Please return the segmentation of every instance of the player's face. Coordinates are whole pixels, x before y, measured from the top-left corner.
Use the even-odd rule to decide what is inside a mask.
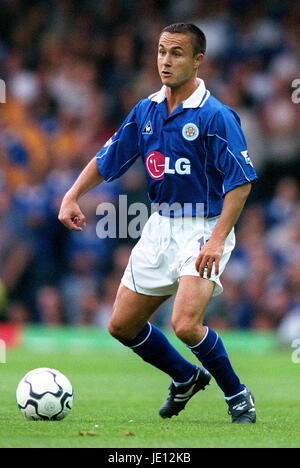
[[[162,83],[169,87],[174,88],[181,86],[194,77],[203,58],[203,54],[198,54],[194,56],[191,40],[189,35],[176,33],[171,33],[165,32],[160,37],[158,49],[158,58],[157,60],[159,73]]]

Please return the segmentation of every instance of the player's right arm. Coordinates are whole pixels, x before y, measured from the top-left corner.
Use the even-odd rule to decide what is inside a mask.
[[[108,182],[115,180],[127,171],[139,156],[138,136],[136,118],[136,106],[127,117],[117,132],[112,136],[83,170],[71,188],[63,198],[58,218],[69,230],[82,231],[86,222],[85,217],[79,206],[78,201],[83,195],[98,185],[104,180]]]
[[[82,231],[82,227],[85,226],[86,219],[79,206],[78,201],[84,194],[98,185],[104,180],[98,169],[96,158],[95,156],[82,171],[73,185],[65,195],[62,201],[59,213],[58,218],[69,230]]]

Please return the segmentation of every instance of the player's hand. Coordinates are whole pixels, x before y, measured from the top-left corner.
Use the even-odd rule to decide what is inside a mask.
[[[59,213],[58,218],[68,229],[78,231],[82,231],[84,226],[86,226],[86,219],[79,206],[77,202],[65,196],[62,202]]]
[[[223,243],[210,239],[201,247],[200,253],[196,261],[195,265],[196,269],[199,273],[202,279],[207,268],[207,278],[209,279],[211,276],[213,265],[215,263],[215,275],[219,275],[219,266],[220,260],[224,250],[224,243]]]

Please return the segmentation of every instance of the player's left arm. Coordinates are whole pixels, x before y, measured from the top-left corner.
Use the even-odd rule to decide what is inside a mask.
[[[238,114],[229,108],[225,106],[216,113],[209,123],[207,131],[207,145],[208,151],[215,166],[215,170],[223,176],[223,194],[224,200],[222,210],[217,223],[210,238],[202,247],[195,266],[202,278],[207,266],[207,278],[211,277],[213,265],[215,265],[215,274],[219,275],[219,267],[220,259],[223,253],[226,238],[237,221],[251,189],[251,183],[257,179],[257,176],[248,153],[245,139]]]
[[[215,266],[215,274],[219,275],[219,263],[224,249],[225,241],[227,237],[237,221],[240,215],[251,189],[251,183],[248,183],[241,185],[226,193],[221,214],[210,238],[202,247],[199,255],[196,261],[196,269],[203,279],[205,269],[207,266],[207,278],[210,278],[212,273],[213,263]]]

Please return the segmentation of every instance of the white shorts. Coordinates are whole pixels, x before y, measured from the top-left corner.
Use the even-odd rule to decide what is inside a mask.
[[[174,295],[177,291],[180,277],[189,275],[200,277],[195,267],[195,263],[200,251],[200,247],[209,239],[218,220],[218,216],[210,219],[198,218],[171,218],[159,215],[157,212],[152,214],[145,225],[140,239],[132,250],[130,258],[121,281],[123,285],[137,293],[154,296]],[[219,273],[216,277],[214,264],[210,280],[215,283],[214,296],[219,295],[223,290],[220,278],[235,246],[235,237],[233,228],[226,240],[223,254],[220,260]]]

